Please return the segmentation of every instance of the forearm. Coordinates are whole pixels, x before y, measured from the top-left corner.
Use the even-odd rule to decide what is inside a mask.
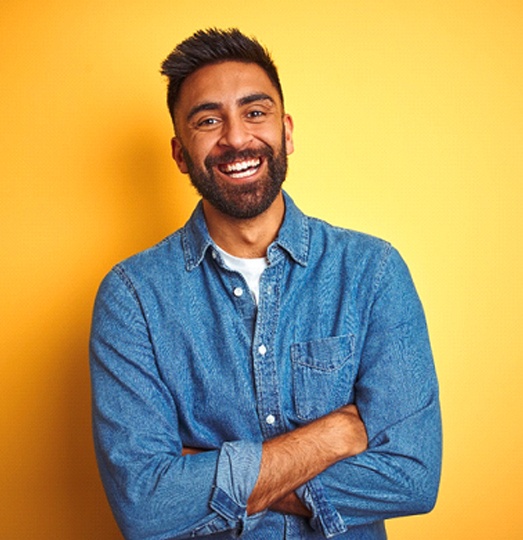
[[[270,510],[281,513],[297,515],[306,517],[310,517],[311,513],[301,501],[295,493],[291,492],[270,506]],[[202,450],[185,446],[182,450],[182,456],[200,454]]]
[[[248,514],[253,514],[275,505],[293,502],[292,498],[287,498],[294,490],[335,463],[365,450],[367,446],[367,439],[364,425],[355,406],[349,405],[296,430],[282,435],[263,444],[260,470],[256,484],[248,500],[247,509]]]

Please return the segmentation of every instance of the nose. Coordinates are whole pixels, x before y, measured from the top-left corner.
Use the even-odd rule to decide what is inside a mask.
[[[246,147],[251,142],[252,138],[247,126],[246,126],[241,117],[229,117],[223,124],[223,130],[219,142],[220,145],[225,146],[239,150]]]

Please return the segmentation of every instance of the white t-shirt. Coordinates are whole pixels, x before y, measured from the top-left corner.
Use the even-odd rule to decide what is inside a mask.
[[[239,258],[228,253],[216,245],[216,250],[220,253],[225,263],[229,269],[239,272],[244,277],[255,300],[256,304],[258,304],[259,298],[259,287],[261,275],[268,264],[266,257],[260,258]]]

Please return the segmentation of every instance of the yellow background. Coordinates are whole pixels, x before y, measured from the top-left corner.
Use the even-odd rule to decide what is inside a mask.
[[[291,158],[287,189],[304,211],[337,224],[385,237],[397,246],[408,262],[425,305],[441,386],[445,438],[443,478],[437,507],[430,515],[390,521],[391,540],[523,539],[523,413],[520,401],[523,378],[522,303],[523,251],[523,5],[520,0],[332,0],[318,1],[100,0],[72,2],[64,0],[3,0],[0,10],[0,207],[1,211],[0,352],[0,538],[6,540],[119,539],[97,475],[91,442],[87,344],[93,298],[100,280],[115,262],[158,241],[185,222],[196,199],[186,177],[178,174],[169,152],[170,125],[159,64],[175,44],[202,26],[236,26],[259,37],[272,50],[280,70],[289,112],[294,115],[296,152]]]

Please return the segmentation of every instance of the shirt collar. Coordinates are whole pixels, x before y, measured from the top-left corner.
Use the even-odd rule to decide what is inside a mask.
[[[267,254],[269,261],[274,261],[279,247],[286,251],[298,264],[306,266],[309,254],[309,230],[307,217],[300,211],[287,193],[283,192],[285,204],[285,216],[276,240],[270,245]],[[200,201],[182,230],[182,242],[186,265],[186,269],[190,271],[197,267],[203,260],[207,249],[213,245],[205,220],[202,201]]]
[[[268,256],[270,260],[272,250],[274,245],[278,245],[283,249],[300,265],[306,266],[309,255],[309,229],[308,218],[298,208],[290,196],[284,190],[285,212],[285,217],[275,242],[269,247]]]

